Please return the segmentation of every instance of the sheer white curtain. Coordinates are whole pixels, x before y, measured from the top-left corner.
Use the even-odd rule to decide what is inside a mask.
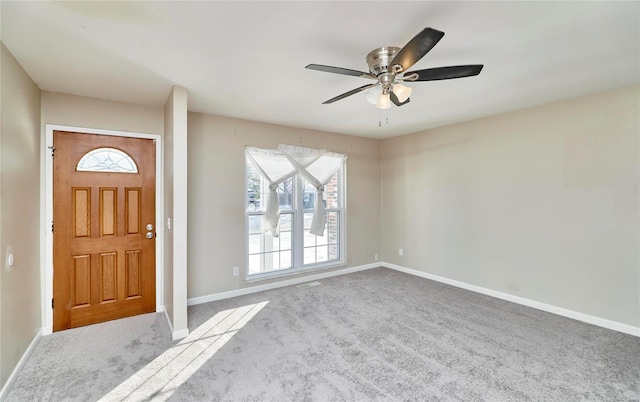
[[[296,170],[282,153],[278,151],[246,147],[246,155],[263,177],[267,180],[269,189],[266,206],[264,233],[270,231],[274,237],[278,237],[279,233],[278,227],[279,215],[279,200],[277,192],[277,187],[283,182],[297,173]]]
[[[316,188],[317,195],[310,233],[319,236],[323,236],[325,225],[324,186],[330,182],[333,176],[340,168],[346,159],[345,155],[327,152],[326,150],[320,150],[280,144],[279,148],[297,172],[301,175]]]
[[[317,195],[310,233],[321,237],[324,233],[325,222],[324,187],[343,164],[347,156],[340,154],[332,153],[322,150],[279,144],[279,150],[271,150],[246,147],[246,155],[256,168],[269,184],[269,191],[265,216],[265,232],[270,231],[275,238],[279,235],[278,225],[279,219],[279,201],[277,190],[278,185],[298,173],[313,185],[316,189]]]

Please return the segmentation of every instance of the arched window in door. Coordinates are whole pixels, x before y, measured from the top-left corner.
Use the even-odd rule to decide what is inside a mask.
[[[138,169],[134,160],[127,154],[119,149],[111,148],[98,148],[88,152],[81,158],[76,167],[76,171],[99,172],[133,173],[138,173]]]

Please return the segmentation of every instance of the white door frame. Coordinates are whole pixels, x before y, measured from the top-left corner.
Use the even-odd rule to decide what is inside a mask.
[[[156,228],[162,227],[164,213],[163,196],[163,160],[162,139],[161,135],[79,127],[46,124],[45,135],[45,145],[43,154],[44,176],[44,196],[43,203],[44,211],[41,222],[44,246],[41,250],[41,282],[43,335],[50,335],[53,331],[53,310],[51,306],[53,295],[53,238],[52,233],[53,211],[53,159],[51,155],[53,144],[53,131],[67,131],[88,134],[96,134],[110,136],[120,136],[149,139],[155,140],[156,150]],[[163,274],[164,238],[162,230],[156,230],[156,312],[163,312],[163,287],[164,279]]]

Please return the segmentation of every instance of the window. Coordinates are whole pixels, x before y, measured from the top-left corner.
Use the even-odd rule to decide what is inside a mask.
[[[310,269],[336,266],[344,263],[344,155],[337,171],[329,177],[320,195],[314,184],[293,169],[281,175],[281,181],[272,187],[277,189],[271,199],[277,200],[279,215],[277,228],[270,229],[267,223],[268,199],[270,195],[270,182],[256,160],[248,154],[246,166],[247,174],[247,191],[246,208],[247,230],[247,278],[258,278]],[[317,202],[320,196],[323,200],[325,222],[322,234],[313,234],[311,229]],[[272,157],[278,155],[278,151],[273,151]]]
[[[101,172],[134,173],[138,173],[138,169],[136,164],[130,156],[121,150],[113,148],[97,148],[87,153],[81,158],[76,167],[76,171]]]
[[[304,256],[303,260],[304,264],[312,264],[338,260],[340,259],[339,244],[340,217],[341,213],[338,200],[339,193],[338,188],[338,173],[336,173],[331,180],[325,187],[324,196],[326,223],[324,234],[319,236],[310,233],[310,229],[317,195],[315,189],[308,181],[304,180],[303,193],[303,217],[304,222],[303,227],[304,233],[303,240]]]

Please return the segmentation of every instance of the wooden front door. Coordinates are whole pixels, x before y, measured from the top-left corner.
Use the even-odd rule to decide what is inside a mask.
[[[155,311],[156,302],[155,253],[155,140],[54,131],[53,246],[54,253],[53,282],[53,330],[56,331]]]

